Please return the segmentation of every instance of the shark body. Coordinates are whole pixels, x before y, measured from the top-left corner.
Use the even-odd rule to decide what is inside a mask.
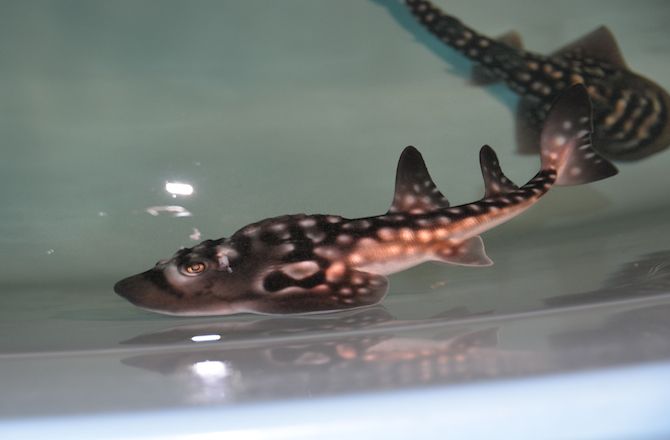
[[[592,101],[594,113],[594,143],[601,154],[613,160],[638,160],[670,147],[670,97],[664,89],[654,82],[632,71],[626,63],[615,39],[609,29],[603,26],[547,56],[524,50],[518,33],[510,32],[498,38],[490,38],[465,25],[458,19],[445,13],[431,2],[423,0],[403,0],[407,7],[420,23],[440,40],[475,63],[475,78],[482,83],[501,80],[522,97],[518,109],[518,138],[522,151],[538,147],[537,139],[552,103],[562,92],[574,84],[584,84]]]
[[[542,133],[542,165],[540,171],[520,188],[503,175],[494,151],[486,145],[480,150],[480,163],[486,189],[484,198],[475,202],[453,207],[433,183],[420,153],[413,147],[407,147],[400,157],[397,169],[394,200],[388,212],[382,215],[348,220],[342,216],[295,214],[268,219],[246,226],[227,238],[207,240],[192,248],[182,249],[169,259],[160,261],[152,269],[120,281],[115,286],[115,291],[137,306],[157,312],[174,315],[222,315],[242,312],[271,314],[310,313],[353,308],[379,303],[388,290],[387,275],[407,269],[426,261],[436,261],[465,266],[487,266],[492,264],[479,234],[521,213],[533,205],[554,185],[576,185],[616,175],[616,168],[591,148],[591,110],[587,93],[582,86],[575,86],[564,93],[551,110]]]

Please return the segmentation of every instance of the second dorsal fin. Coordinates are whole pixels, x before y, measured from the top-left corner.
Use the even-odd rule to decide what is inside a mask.
[[[412,146],[408,146],[404,150],[401,155],[398,163],[395,186],[395,192],[393,202],[388,212],[393,213],[403,212],[414,214],[419,214],[449,207],[449,202],[437,188],[427,170],[422,157],[418,150]]]
[[[490,197],[498,194],[511,192],[519,188],[516,185],[504,175],[500,167],[497,156],[493,149],[488,145],[484,145],[480,151],[480,163],[482,174],[485,184],[485,197]]]

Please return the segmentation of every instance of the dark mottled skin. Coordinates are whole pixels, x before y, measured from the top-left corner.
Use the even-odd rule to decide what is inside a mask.
[[[616,174],[616,169],[590,147],[590,109],[587,93],[581,85],[567,91],[552,108],[548,123],[542,134],[542,166],[539,172],[523,186],[518,187],[503,174],[494,151],[486,145],[480,150],[480,165],[486,188],[485,196],[479,201],[452,207],[432,181],[421,155],[414,147],[407,147],[399,158],[393,203],[387,214],[357,219],[347,219],[340,216],[295,214],[267,219],[244,227],[228,238],[205,241],[194,247],[180,250],[170,259],[159,261],[151,270],[122,280],[115,285],[116,292],[138,306],[165,314],[186,315],[216,315],[246,312],[277,314],[322,312],[367,306],[380,302],[388,290],[388,275],[430,260],[465,266],[487,266],[492,264],[479,234],[521,213],[530,207],[554,185],[576,185],[602,179]]]
[[[587,88],[593,105],[594,119],[594,148],[611,160],[634,160],[643,158],[668,147],[670,140],[669,116],[670,98],[665,90],[653,82],[633,72],[626,66],[614,38],[607,28],[602,27],[553,54],[546,56],[527,51],[506,43],[503,39],[493,39],[483,35],[468,27],[455,17],[446,14],[430,2],[421,0],[406,0],[407,7],[423,25],[440,40],[475,62],[493,78],[503,81],[523,98],[519,107],[520,127],[519,140],[524,149],[537,145],[537,135],[553,102],[562,92],[575,83],[583,83]]]

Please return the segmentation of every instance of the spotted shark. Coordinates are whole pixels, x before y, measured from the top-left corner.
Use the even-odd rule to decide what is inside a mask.
[[[171,258],[159,261],[152,269],[119,281],[113,290],[135,305],[156,312],[173,315],[222,315],[238,313],[284,314],[322,312],[366,306],[380,302],[387,292],[389,283],[386,276],[428,261],[435,261],[464,266],[488,266],[492,264],[479,234],[518,215],[533,205],[554,185],[577,185],[602,179],[617,174],[616,168],[591,147],[591,109],[586,88],[578,85],[566,90],[550,111],[541,138],[541,170],[527,183],[519,188],[502,173],[496,154],[488,145],[481,148],[480,164],[485,186],[485,197],[472,203],[452,207],[434,183],[418,150],[410,145],[401,153],[397,169],[394,198],[390,209],[383,215],[354,219],[333,215],[294,214],[267,219],[244,227],[228,238],[204,241],[194,247],[181,249]]]
[[[592,101],[594,113],[594,143],[601,154],[612,160],[638,160],[667,148],[670,144],[670,97],[664,89],[654,82],[632,71],[625,62],[617,43],[609,29],[603,26],[546,56],[523,49],[520,36],[513,31],[496,38],[490,38],[465,25],[458,19],[445,13],[428,0],[402,0],[421,24],[441,41],[475,63],[475,82],[484,83],[501,80],[521,97],[518,107],[517,137],[522,151],[531,150],[538,145],[537,139],[552,103],[562,91],[577,83],[585,84]]]

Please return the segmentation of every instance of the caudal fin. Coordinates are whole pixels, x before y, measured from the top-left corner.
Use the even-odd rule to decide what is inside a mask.
[[[592,125],[592,109],[590,100],[587,92],[583,85],[577,83],[561,94],[554,103],[544,123],[541,134],[541,154],[542,168],[556,170],[557,176],[555,184],[565,186],[583,184],[603,179],[617,174],[617,169],[608,161],[594,150],[591,143]]]

